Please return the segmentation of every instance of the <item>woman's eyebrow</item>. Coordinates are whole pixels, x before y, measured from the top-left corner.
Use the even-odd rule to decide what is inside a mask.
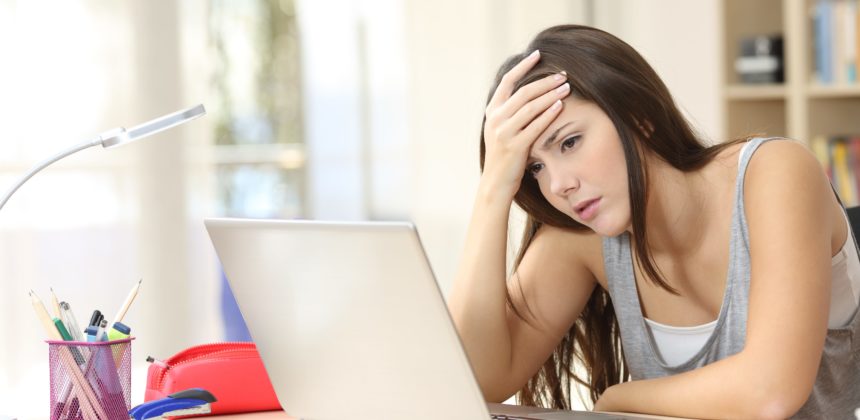
[[[544,150],[548,149],[551,144],[553,144],[556,138],[561,131],[568,126],[577,122],[578,121],[569,121],[558,128],[546,139],[541,143],[540,150]]]

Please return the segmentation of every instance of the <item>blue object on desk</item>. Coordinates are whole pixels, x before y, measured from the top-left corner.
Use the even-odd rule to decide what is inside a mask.
[[[221,311],[224,324],[225,337],[226,341],[245,342],[251,342],[253,341],[233,295],[226,277],[221,268]]]
[[[192,388],[172,394],[165,398],[148,402],[137,406],[129,411],[130,419],[139,420],[158,418],[159,419],[176,416],[185,416],[211,413],[210,403],[217,401],[215,397],[209,392],[200,388]]]

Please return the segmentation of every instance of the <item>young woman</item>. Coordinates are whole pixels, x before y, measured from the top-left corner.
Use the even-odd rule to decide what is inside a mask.
[[[462,263],[449,300],[451,312],[486,399],[501,402],[517,392],[522,404],[570,408],[570,380],[586,386],[596,409],[704,418],[849,418],[860,404],[860,316],[856,315],[860,291],[860,258],[844,211],[816,158],[801,143],[783,139],[745,138],[706,147],[678,110],[665,85],[640,55],[627,44],[604,31],[569,24],[541,31],[524,53],[510,58],[501,68],[488,100],[481,138],[481,178]],[[509,210],[514,201],[529,215],[513,274],[506,282],[506,252]]]

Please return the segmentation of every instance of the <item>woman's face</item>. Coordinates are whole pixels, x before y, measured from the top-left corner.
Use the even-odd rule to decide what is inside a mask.
[[[629,229],[631,221],[628,188],[626,161],[618,133],[609,117],[594,103],[571,97],[564,100],[564,108],[557,117],[537,139],[531,149],[526,169],[537,181],[543,195],[553,207],[603,236],[615,236]]]

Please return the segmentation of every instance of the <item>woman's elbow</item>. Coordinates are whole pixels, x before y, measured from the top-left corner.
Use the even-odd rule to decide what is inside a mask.
[[[480,387],[484,398],[486,402],[491,403],[502,403],[506,401],[516,393],[516,391],[510,391],[509,389],[505,389],[505,387],[495,386],[486,386],[482,383]]]
[[[802,404],[798,405],[782,400],[777,399],[765,403],[759,406],[758,410],[753,414],[753,418],[768,419],[786,419],[794,415],[799,409]]]
[[[782,387],[763,394],[761,398],[753,405],[751,414],[753,418],[770,419],[785,419],[791,417],[796,414],[807,401],[811,392],[811,388],[800,386],[792,389],[786,387]]]
[[[787,363],[777,358],[758,357],[754,358],[747,351],[740,354],[747,363],[743,366],[742,373],[738,379],[744,384],[736,395],[745,399],[745,417],[768,419],[778,418],[783,419],[791,417],[801,409],[808,399],[813,390],[816,380],[818,370],[816,365],[800,363]]]

